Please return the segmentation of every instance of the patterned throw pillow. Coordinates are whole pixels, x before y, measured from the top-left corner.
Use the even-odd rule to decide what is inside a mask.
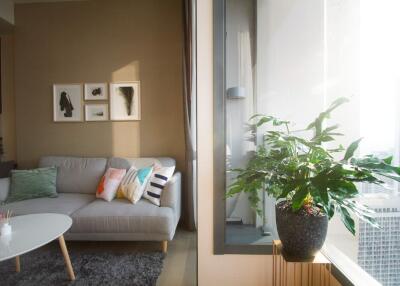
[[[174,172],[175,168],[176,167],[162,167],[154,170],[149,180],[149,182],[147,186],[143,196],[155,205],[160,206],[161,196],[163,190],[168,181],[172,176]]]
[[[132,183],[135,179],[137,175],[137,168],[134,166],[132,166],[127,172],[121,182],[117,192],[117,199],[121,199],[125,198],[123,191],[124,190],[127,188],[128,184]]]
[[[147,183],[153,171],[153,166],[136,170],[136,167],[131,167],[121,183],[120,187],[118,191],[118,198],[123,197],[135,204],[140,200],[142,196]]]
[[[96,198],[100,198],[105,200],[108,201],[112,201],[115,197],[118,188],[122,180],[126,173],[126,169],[121,169],[109,168],[103,176],[97,188],[96,197]]]

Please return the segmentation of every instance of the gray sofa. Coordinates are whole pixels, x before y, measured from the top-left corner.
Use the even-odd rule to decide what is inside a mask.
[[[48,156],[40,158],[39,167],[56,166],[58,170],[57,175],[57,198],[40,198],[0,205],[0,211],[11,209],[14,215],[21,215],[37,213],[59,213],[68,215],[74,220],[71,229],[65,234],[65,238],[71,240],[120,241],[163,241],[163,251],[166,251],[167,242],[173,239],[181,210],[181,174],[176,172],[167,184],[162,194],[160,208],[143,198],[135,205],[124,199],[115,199],[110,202],[95,198],[95,194],[97,186],[102,176],[108,167],[128,169],[133,165],[139,168],[152,165],[155,161],[166,167],[175,166],[175,160],[168,158],[85,158]],[[3,182],[0,186],[0,200],[6,200],[9,186]]]

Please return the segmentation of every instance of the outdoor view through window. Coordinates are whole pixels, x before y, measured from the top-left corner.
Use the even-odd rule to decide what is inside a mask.
[[[240,0],[226,0],[226,126],[227,186],[236,178],[231,169],[245,166],[252,152],[260,142],[260,136],[263,130],[258,130],[255,137],[246,124],[253,114],[260,113],[275,116],[294,123],[293,130],[302,130],[323,110],[338,97],[346,97],[351,101],[334,112],[327,125],[340,124],[340,132],[346,135],[338,138],[339,143],[347,146],[356,139],[364,137],[357,155],[373,154],[384,157],[393,154],[394,164],[399,165],[400,143],[400,37],[400,0],[328,0],[322,1]],[[383,285],[400,285],[400,200],[398,184],[389,180],[386,188],[369,185],[359,185],[362,195],[359,200],[374,209],[380,230],[356,219],[356,236],[352,235],[335,216],[330,223],[327,241]],[[244,194],[226,200],[227,243],[261,244],[270,242],[275,236],[274,200],[263,195],[263,217],[256,216]],[[272,236],[262,236],[263,232],[270,232]]]
[[[336,39],[327,39],[327,48],[338,49],[345,49],[349,46],[357,56],[354,60],[341,63],[353,72],[354,84],[359,84],[359,125],[360,135],[363,139],[359,155],[372,154],[384,157],[393,155],[395,164],[399,164],[400,129],[400,39],[397,35],[400,31],[400,1],[392,0],[379,1],[375,0],[363,0],[341,5],[342,11],[348,16],[342,16],[324,22],[333,25],[333,29],[342,26],[341,31],[350,30],[343,34],[330,34]],[[356,220],[357,232],[355,237],[346,233],[336,220],[331,223],[329,236],[330,242],[347,255],[367,272],[383,285],[400,285],[400,200],[398,183],[389,180],[386,189],[373,185],[366,185],[359,186],[362,193],[361,201],[377,211],[375,216],[382,229],[375,228],[364,222]],[[331,13],[327,9],[327,15],[333,17],[339,14],[338,7],[333,7]],[[351,35],[354,43],[350,46],[345,38]],[[330,64],[328,51],[326,61],[328,70]],[[349,121],[357,120],[357,116],[347,117]],[[341,50],[346,54],[352,51]],[[338,47],[339,42],[344,45]],[[331,40],[333,47],[329,46]]]

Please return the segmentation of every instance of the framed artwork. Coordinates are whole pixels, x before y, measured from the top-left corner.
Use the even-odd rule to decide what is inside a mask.
[[[86,121],[107,121],[109,116],[108,115],[108,104],[86,104],[85,107],[85,117]]]
[[[110,83],[110,119],[116,121],[129,121],[140,120],[140,82],[127,82],[123,83]]]
[[[105,83],[86,83],[84,86],[84,99],[87,100],[106,100],[108,99],[108,95],[107,84]]]
[[[53,120],[56,122],[79,122],[83,121],[82,102],[82,86],[79,84],[54,84],[53,87]]]

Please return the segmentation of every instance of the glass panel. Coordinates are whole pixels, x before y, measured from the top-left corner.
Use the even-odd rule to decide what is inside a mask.
[[[396,36],[400,31],[400,2],[395,0],[363,0],[361,1],[338,1],[334,4],[327,2],[326,11],[327,18],[325,28],[327,32],[327,93],[332,96],[339,91],[352,95],[352,111],[348,110],[347,115],[341,113],[342,129],[349,130],[344,141],[364,137],[360,149],[360,155],[374,154],[384,158],[393,154],[395,164],[399,163],[399,151],[400,73],[398,69],[400,62],[400,40]],[[335,246],[383,285],[400,285],[400,201],[398,184],[390,180],[385,180],[387,184],[386,188],[366,184],[358,187],[362,193],[360,201],[376,211],[375,217],[382,229],[377,229],[366,223],[355,218],[356,224],[356,236],[351,236],[337,217],[332,220],[329,227],[328,242]]]
[[[256,147],[256,141],[251,128],[248,124],[248,120],[255,112],[256,95],[255,88],[256,54],[256,31],[255,27],[256,15],[256,1],[250,0],[226,0],[226,107],[226,133],[226,187],[230,186],[236,177],[236,173],[232,169],[245,167],[249,158]],[[259,244],[270,242],[270,239],[262,235],[261,222],[257,217],[255,211],[251,208],[246,194],[242,193],[226,200],[226,244]]]

